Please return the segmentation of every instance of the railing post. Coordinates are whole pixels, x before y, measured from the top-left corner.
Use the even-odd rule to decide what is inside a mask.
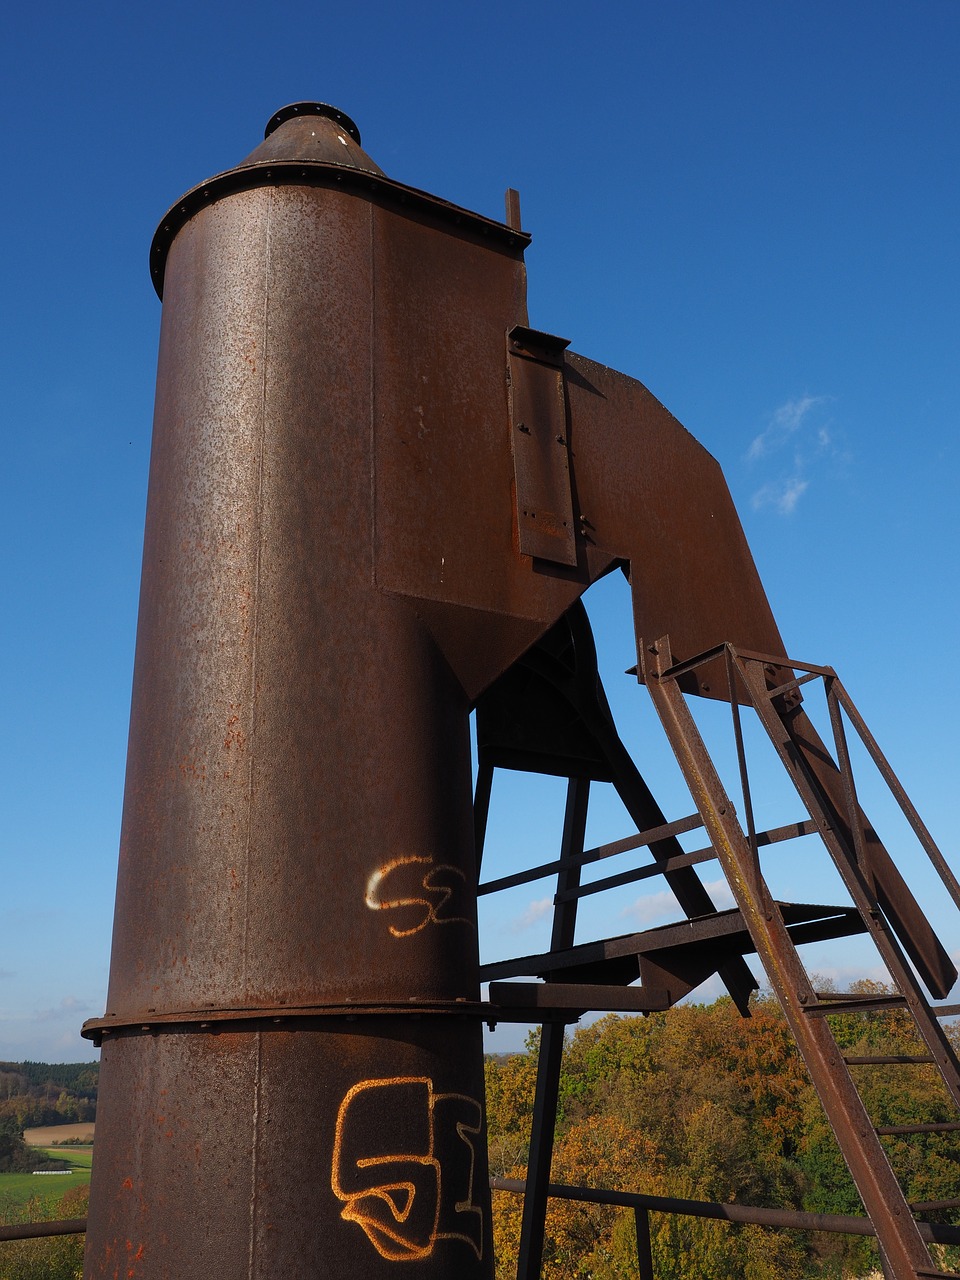
[[[563,1023],[544,1023],[542,1026],[527,1178],[517,1264],[517,1280],[537,1280],[541,1273],[547,1206],[565,1031]],[[590,781],[571,777],[569,781],[558,880],[558,892],[579,886],[580,870],[578,858],[583,852]],[[572,946],[577,908],[576,898],[555,905],[551,950]]]
[[[637,1206],[634,1211],[635,1215],[639,1280],[655,1280],[653,1266],[649,1220],[649,1214],[647,1209]]]

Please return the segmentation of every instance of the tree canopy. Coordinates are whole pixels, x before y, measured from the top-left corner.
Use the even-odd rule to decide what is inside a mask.
[[[551,1181],[614,1190],[860,1216],[864,1211],[776,999],[763,994],[754,1000],[750,1019],[742,1019],[728,998],[641,1017],[606,1016],[568,1037],[563,1063]],[[875,1245],[868,1238],[780,1231],[652,1212],[650,1219],[654,1267],[658,1280],[762,1280],[865,1276],[880,1266]],[[577,1277],[613,1280],[636,1276],[635,1222],[630,1211],[553,1200],[548,1211],[543,1280]],[[535,1032],[524,1053],[487,1062],[487,1102],[492,1174],[517,1178],[525,1177],[539,1038]],[[957,1115],[934,1066],[882,1066],[852,1066],[871,1118],[878,1125],[953,1120]],[[947,1132],[882,1138],[909,1203],[960,1198],[960,1134]],[[850,1055],[919,1055],[925,1050],[903,1011],[874,1010],[830,1016],[840,1048]],[[499,1280],[513,1280],[520,1227],[520,1197],[497,1192],[493,1203]],[[941,1265],[960,1264],[960,1249],[936,1249]],[[887,990],[877,983],[861,982],[854,989],[864,992]],[[954,1222],[948,1210],[923,1216]]]

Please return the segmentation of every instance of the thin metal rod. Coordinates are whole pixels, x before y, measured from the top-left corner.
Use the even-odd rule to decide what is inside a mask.
[[[682,855],[588,883],[566,893],[557,894],[557,901],[564,901],[569,896],[575,896],[579,899],[599,892],[656,876],[682,867],[695,865],[716,859],[717,854],[711,845]],[[757,846],[762,847],[817,833],[817,826],[811,819],[755,834]]]
[[[844,1055],[844,1061],[849,1065],[927,1065],[934,1064],[935,1060],[931,1055],[880,1055],[868,1056]]]
[[[637,835],[582,851],[575,860],[579,867],[642,847],[700,828],[703,824],[700,816],[696,814],[643,831]],[[559,872],[563,864],[561,860],[554,860],[478,886],[478,897],[518,886]]]
[[[476,873],[479,878],[488,817],[494,769],[492,765],[482,761],[479,765],[474,800],[474,815],[476,866]]]
[[[750,785],[743,738],[742,724],[736,686],[736,671],[728,645],[724,653],[731,709],[742,793],[747,824],[747,834],[756,876],[760,875],[759,853]]]
[[[541,1268],[545,1231],[545,1221],[559,1090],[559,1079],[566,1025],[552,1022],[542,1024],[528,1162],[528,1174],[525,1186],[517,1267],[517,1280],[539,1280]]]
[[[859,805],[851,761],[839,703],[834,686],[834,677],[825,677],[824,687],[837,754],[837,760],[840,770],[848,824],[853,839],[856,858],[861,871],[872,884],[872,870],[868,862],[864,838],[862,812]]]
[[[718,1203],[648,1195],[641,1193],[611,1191],[564,1184],[549,1184],[549,1198],[630,1208],[643,1208],[653,1211],[702,1218],[757,1225],[775,1229],[787,1229],[875,1237],[876,1229],[869,1219],[861,1216],[822,1214],[783,1209],[763,1208],[735,1203]],[[960,1244],[960,1227],[938,1223],[917,1222],[916,1226],[924,1240],[931,1243]],[[495,1177],[490,1179],[491,1190],[522,1194],[526,1186],[523,1180]]]
[[[796,689],[821,677],[822,672],[810,672],[802,677],[789,681],[768,690],[768,697],[772,699],[786,693]]]
[[[765,654],[727,644],[720,644],[688,659],[677,663],[661,673],[661,679],[675,679],[721,656],[724,650],[729,649],[735,657],[784,670],[794,669],[818,675],[835,675],[833,668],[816,665],[781,656]]]
[[[799,670],[821,676],[832,676],[836,674],[832,667],[800,662],[792,658],[786,658],[757,652],[731,645],[730,648],[735,657],[769,667]]]
[[[62,1220],[0,1225],[0,1241],[8,1241],[41,1238],[85,1233],[87,1228],[87,1219]]]
[[[658,876],[667,872],[713,860],[717,857],[712,848],[707,848],[664,860],[662,863],[655,863],[594,881],[557,894],[555,901],[562,902],[575,898],[580,899],[613,888]]]
[[[941,1122],[937,1123],[881,1126],[877,1127],[877,1133],[883,1135],[907,1135],[925,1133],[943,1133],[960,1131],[960,1122]]]
[[[955,903],[960,907],[960,883],[944,857],[855,705],[840,680],[836,679],[834,683],[836,693],[853,725],[931,861],[936,868]]]

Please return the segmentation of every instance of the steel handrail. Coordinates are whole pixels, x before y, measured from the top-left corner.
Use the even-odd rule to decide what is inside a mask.
[[[58,1220],[14,1224],[0,1224],[0,1242],[50,1237],[62,1235],[86,1233],[87,1225],[87,1218]]]
[[[826,1214],[768,1208],[732,1203],[710,1202],[550,1183],[548,1197],[651,1211],[753,1224],[776,1229],[794,1229],[866,1236],[875,1236],[876,1232],[870,1220],[861,1216]],[[960,1227],[937,1223],[917,1222],[921,1235],[927,1242],[960,1245]],[[490,1179],[491,1189],[519,1194],[524,1193],[525,1180],[494,1177]]]

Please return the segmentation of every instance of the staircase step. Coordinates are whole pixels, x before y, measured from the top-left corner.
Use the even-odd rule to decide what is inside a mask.
[[[557,1009],[620,1012],[642,1012],[661,1011],[671,1007],[667,991],[640,986],[636,987],[582,983],[573,984],[557,983],[492,982],[489,987],[491,1004],[514,1008],[518,1006],[535,1010]]]
[[[904,1135],[926,1133],[949,1132],[960,1131],[960,1122],[945,1122],[939,1123],[885,1126],[878,1126],[876,1132],[881,1135]]]
[[[907,999],[901,994],[881,995],[860,995],[856,993],[843,993],[815,992],[818,1003],[807,1007],[804,1012],[819,1015],[838,1013],[861,1012],[877,1009],[900,1009],[908,1007]]]
[[[753,953],[754,946],[739,910],[731,909],[640,932],[588,943],[561,950],[489,963],[481,966],[481,981],[536,974],[544,975],[568,968],[602,964],[631,957],[702,947],[715,956],[719,965],[727,956]],[[863,931],[864,927],[856,908],[827,905],[776,902],[777,906],[795,944],[851,935]]]
[[[909,1065],[932,1064],[936,1061],[931,1055],[884,1055],[866,1056],[844,1055],[843,1060],[847,1065]]]

